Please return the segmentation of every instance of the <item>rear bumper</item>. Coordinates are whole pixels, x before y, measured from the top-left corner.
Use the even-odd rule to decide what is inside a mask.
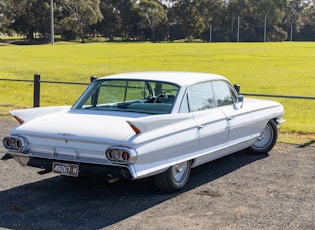
[[[82,159],[70,160],[54,158],[48,158],[38,157],[32,156],[28,154],[18,153],[8,153],[3,156],[1,160],[6,160],[12,158],[20,164],[24,166],[28,166],[42,169],[46,172],[52,172],[52,166],[53,162],[59,162],[64,163],[75,164],[79,165],[79,174],[84,175],[99,175],[111,178],[117,178],[130,180],[135,178],[135,174],[131,165],[108,165],[97,163],[90,161]]]

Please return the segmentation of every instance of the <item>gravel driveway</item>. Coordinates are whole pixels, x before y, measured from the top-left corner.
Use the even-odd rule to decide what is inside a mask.
[[[255,155],[244,152],[239,152],[199,167],[193,170],[188,185],[183,191],[172,194],[165,194],[158,192],[150,178],[137,181],[122,181],[110,184],[102,178],[85,177],[81,178],[68,178],[51,174],[41,175],[37,174],[38,170],[19,166],[14,160],[0,161],[0,228],[7,229],[133,229],[246,229],[315,229],[315,152],[314,139],[302,146],[278,143],[272,151],[268,154]],[[0,136],[1,140],[17,122],[3,116],[0,120]],[[0,146],[0,155],[4,155],[4,149]]]

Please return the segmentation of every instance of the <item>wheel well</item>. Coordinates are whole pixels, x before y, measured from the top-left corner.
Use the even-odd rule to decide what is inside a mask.
[[[196,160],[195,158],[190,160],[191,162],[191,167],[194,168],[195,167],[194,164]]]

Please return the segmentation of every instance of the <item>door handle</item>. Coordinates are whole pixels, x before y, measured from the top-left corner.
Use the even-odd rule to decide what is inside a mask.
[[[197,130],[198,133],[197,136],[198,140],[199,139],[203,131],[204,125],[197,125],[198,132]]]

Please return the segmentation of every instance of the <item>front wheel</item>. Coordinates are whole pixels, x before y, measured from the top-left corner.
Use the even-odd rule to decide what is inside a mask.
[[[276,142],[278,134],[277,129],[277,125],[275,121],[274,120],[270,120],[267,124],[263,131],[262,131],[261,135],[258,139],[253,145],[249,147],[250,150],[256,153],[266,153],[270,151],[274,146]]]
[[[170,167],[168,170],[162,173],[155,176],[155,181],[158,188],[160,190],[164,192],[175,192],[183,188],[187,183],[190,175],[191,167],[191,161],[187,161],[175,165]]]

